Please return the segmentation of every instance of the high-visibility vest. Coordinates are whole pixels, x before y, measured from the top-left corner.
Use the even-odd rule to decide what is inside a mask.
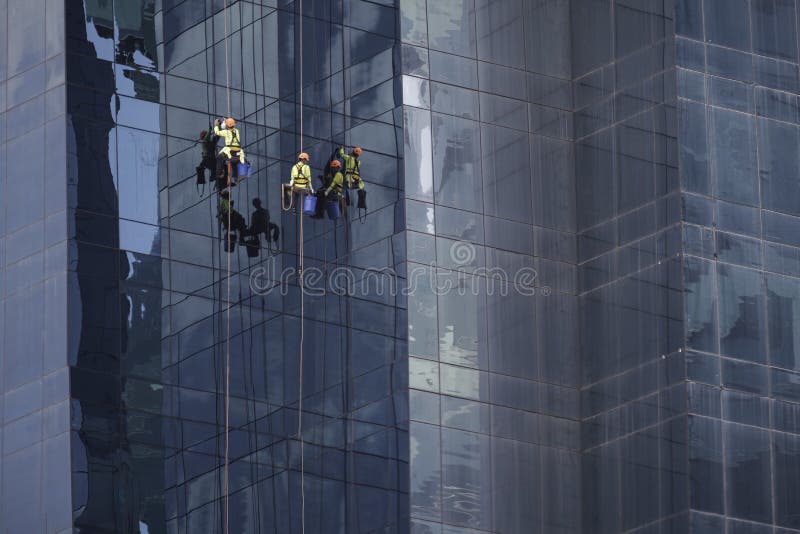
[[[344,184],[344,179],[342,173],[339,171],[337,171],[331,183],[327,189],[328,192],[332,190],[341,197],[342,193]]]
[[[310,167],[306,164],[302,162],[299,162],[293,166],[291,176],[293,182],[295,186],[300,187],[308,187],[310,184],[311,176]]]

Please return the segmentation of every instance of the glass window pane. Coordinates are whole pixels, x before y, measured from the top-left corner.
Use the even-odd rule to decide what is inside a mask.
[[[753,51],[759,53],[775,57],[793,60],[797,59],[797,44],[795,4],[795,0],[751,0],[751,8],[753,39]]]
[[[800,369],[800,280],[783,276],[767,275],[767,297],[768,301],[767,314],[768,314],[770,363],[777,366],[794,370]]]
[[[491,528],[491,503],[492,499],[491,482],[491,450],[489,436],[448,429],[442,429],[442,466],[443,476],[442,483],[443,521],[462,526],[487,529]]]
[[[436,202],[449,206],[474,211],[482,211],[482,181],[480,159],[480,133],[476,122],[445,115],[433,113],[432,118],[434,147],[433,155]]]
[[[759,173],[761,180],[761,186],[762,204],[764,208],[792,214],[800,214],[800,182],[798,178],[800,174],[800,152],[798,148],[800,144],[800,128],[790,124],[764,119],[760,119],[758,123],[759,129]]]
[[[430,48],[470,57],[476,57],[476,28],[474,0],[435,0],[428,3],[428,31]]]
[[[410,198],[416,198],[422,200],[433,201],[432,143],[430,112],[418,109],[404,108],[404,171],[406,195]]]
[[[481,128],[482,137],[481,142],[483,161],[484,189],[484,208],[486,214],[528,223],[532,223],[530,168],[528,153],[528,134],[500,127],[486,125]]]
[[[430,54],[430,63],[431,79],[464,87],[474,89],[478,89],[478,75],[477,62],[471,59],[435,51],[431,49]]]
[[[441,520],[441,484],[442,480],[440,442],[440,428],[435,426],[412,422],[409,427],[411,481],[410,486],[410,499],[411,513],[416,517],[437,520]]]
[[[727,512],[732,516],[762,522],[770,521],[772,516],[771,501],[771,481],[769,431],[730,423],[725,423],[723,429],[725,449],[726,493]]]
[[[712,107],[712,173],[716,188],[716,193],[719,198],[735,201],[751,205],[758,205],[758,183],[756,179],[756,150],[754,120],[752,116]]]
[[[708,42],[748,51],[750,50],[749,37],[750,33],[749,28],[748,0],[704,0],[704,17],[706,29],[706,38]]]
[[[717,352],[716,305],[714,271],[711,263],[689,257],[686,261],[685,271],[686,315],[686,328],[687,342],[690,347],[709,352]]]
[[[523,41],[524,34],[523,27],[523,15],[522,6],[525,0],[508,0],[501,2],[490,0],[476,0],[478,43],[478,58],[489,62],[521,68],[525,68],[525,47],[519,46]]]
[[[478,119],[479,100],[477,92],[461,87],[433,82],[431,84],[431,110],[474,120]]]
[[[758,362],[766,361],[764,333],[764,293],[762,276],[759,272],[742,268],[718,264],[718,286],[720,306],[720,332],[721,352],[726,355]]]
[[[773,432],[775,465],[775,506],[776,524],[800,530],[800,517],[797,513],[800,508],[800,477],[796,476],[800,469],[800,436]]]
[[[689,450],[690,496],[692,509],[723,514],[723,478],[722,437],[721,424],[720,420],[689,416]]]

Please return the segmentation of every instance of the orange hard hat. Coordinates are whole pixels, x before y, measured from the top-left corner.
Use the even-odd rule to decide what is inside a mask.
[[[310,158],[308,153],[303,152],[298,155],[298,159],[308,161]]]
[[[340,168],[341,166],[341,164],[339,160],[333,160],[330,162],[330,166],[333,168]]]
[[[353,149],[353,153],[359,156],[362,154],[362,150],[360,147],[356,147]]]
[[[225,119],[225,124],[227,128],[231,128],[235,127],[236,123],[234,119],[229,117]]]

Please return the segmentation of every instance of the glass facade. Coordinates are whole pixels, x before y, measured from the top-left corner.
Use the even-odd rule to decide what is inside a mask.
[[[800,525],[798,409],[800,376],[794,339],[799,325],[794,310],[800,301],[796,225],[800,224],[798,205],[798,97],[800,86],[798,75],[797,4],[790,0],[718,1],[678,2],[676,52],[679,125],[680,174],[683,209],[683,224],[685,317],[691,525],[699,532],[773,532],[796,532]]]
[[[800,533],[800,322],[793,314],[800,297],[800,87],[797,0],[0,0],[0,273],[0,533],[250,533],[569,534]],[[300,151],[310,152],[314,185],[339,147],[361,146],[369,210],[364,220],[354,204],[337,220],[304,218],[282,208],[280,189]],[[215,184],[197,185],[197,166],[210,183],[198,134],[222,116],[234,116],[253,173],[231,190],[233,220],[252,230],[267,218],[278,236],[246,231],[230,253]]]
[[[65,70],[65,7],[62,1],[21,2],[2,0],[0,4],[0,197],[0,403],[0,532],[71,532],[70,422],[70,396],[67,342],[69,227],[67,209],[67,130]]]

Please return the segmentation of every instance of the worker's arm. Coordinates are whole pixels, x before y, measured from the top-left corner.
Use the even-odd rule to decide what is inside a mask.
[[[325,196],[328,196],[333,189],[336,185],[340,185],[342,182],[341,172],[337,172],[332,180],[330,184],[323,192]]]
[[[294,185],[295,179],[297,176],[297,166],[296,164],[292,166],[292,168],[290,176],[290,180],[289,185],[290,187]]]

